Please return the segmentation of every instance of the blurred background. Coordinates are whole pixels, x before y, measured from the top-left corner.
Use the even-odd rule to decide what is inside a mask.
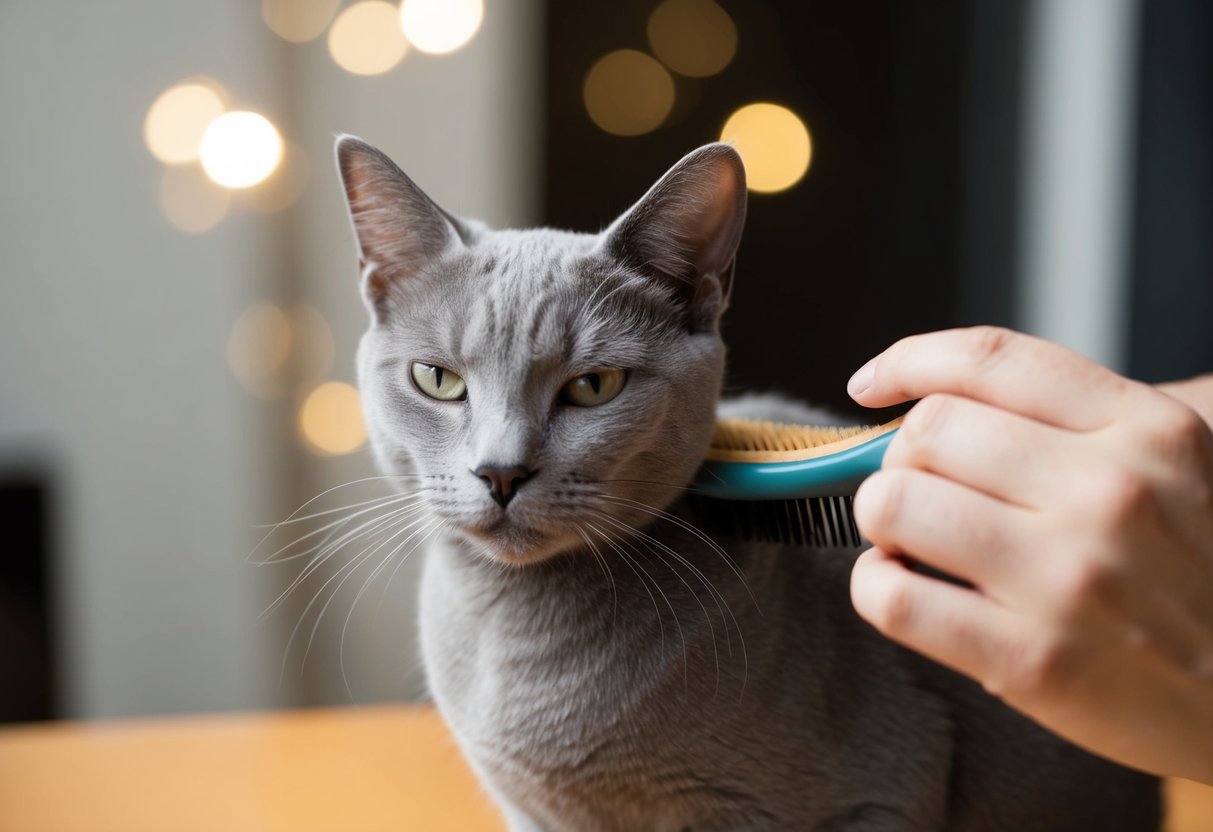
[[[335,134],[350,131],[383,148],[446,209],[500,226],[548,224],[591,231],[607,224],[688,149],[718,139],[736,142],[750,175],[751,205],[727,327],[730,389],[780,389],[857,415],[842,391],[850,373],[879,348],[910,332],[981,322],[1011,325],[1061,341],[1120,370],[1153,382],[1213,370],[1213,5],[1196,0],[940,0],[928,3],[743,0],[617,0],[607,3],[542,0],[238,0],[78,3],[2,0],[0,7],[0,664],[0,722],[404,699],[423,695],[412,626],[417,556],[355,563],[345,551],[309,568],[330,513],[274,530],[264,524],[365,502],[386,492],[373,477],[353,377],[353,353],[367,317],[357,293],[356,254],[330,155]]]

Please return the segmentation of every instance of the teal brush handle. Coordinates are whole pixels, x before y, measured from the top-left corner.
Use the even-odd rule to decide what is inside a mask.
[[[754,463],[705,460],[693,484],[694,493],[726,500],[779,500],[853,495],[862,481],[880,468],[886,448],[897,430],[895,429],[859,445],[832,454],[805,460],[786,462]]]

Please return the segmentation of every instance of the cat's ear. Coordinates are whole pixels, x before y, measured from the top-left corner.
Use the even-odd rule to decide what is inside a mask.
[[[730,145],[715,143],[696,149],[677,163],[638,202],[605,231],[602,245],[606,253],[659,280],[666,282],[685,305],[688,327],[692,332],[714,329],[730,294],[736,254],[746,215],[745,171],[738,153]]]
[[[472,231],[457,219],[441,209],[380,150],[355,137],[343,134],[336,142],[337,163],[358,244],[364,294],[373,311],[381,309],[391,298],[393,285],[417,275],[433,259],[452,247],[467,241]]]

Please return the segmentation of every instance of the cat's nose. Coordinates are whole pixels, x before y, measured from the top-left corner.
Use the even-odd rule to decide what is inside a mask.
[[[535,472],[525,467],[512,467],[488,465],[483,465],[473,471],[474,475],[481,479],[489,486],[492,498],[504,509],[512,499],[518,488],[526,481],[532,477]]]

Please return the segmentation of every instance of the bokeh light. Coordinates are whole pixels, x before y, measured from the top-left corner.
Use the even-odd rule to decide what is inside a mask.
[[[633,136],[647,133],[657,128],[669,114],[673,106],[675,91],[673,80],[668,71],[654,58],[636,50],[625,49],[608,53],[595,63],[587,75],[583,89],[584,102],[591,120],[604,131],[621,136]]]
[[[338,16],[329,31],[328,46],[331,56],[341,68],[358,75],[374,75],[387,72],[399,63],[407,51],[407,43],[401,26],[399,13],[396,7],[382,0],[363,0],[344,9]]]
[[[340,4],[340,0],[262,0],[262,17],[267,26],[279,36],[292,43],[302,43],[310,41],[321,35],[332,20]]]
[[[232,327],[227,343],[227,356],[229,365],[240,384],[250,393],[261,398],[277,398],[285,392],[286,382],[283,376],[291,352],[293,339],[291,321],[281,308],[271,302],[258,302],[245,309]]]
[[[173,86],[160,95],[150,107],[144,122],[144,136],[148,148],[157,159],[168,164],[181,164],[197,159],[201,137],[209,125],[224,112],[225,105],[219,86],[203,81],[183,83]]]
[[[299,410],[298,423],[300,434],[314,452],[326,455],[337,455],[349,453],[361,447],[366,439],[366,434],[359,393],[353,386],[342,382],[329,381],[322,384],[311,391],[304,400]]]
[[[721,133],[721,141],[732,143],[743,160],[749,189],[761,193],[771,193],[785,190],[798,182],[809,169],[812,152],[810,135],[803,121],[787,107],[765,102],[747,105],[734,112],[728,119]]]
[[[205,233],[219,224],[228,212],[231,202],[231,192],[216,185],[206,177],[197,165],[170,166],[163,170],[160,188],[160,204],[169,222],[180,231],[191,234]]]
[[[736,26],[727,12],[712,0],[665,0],[652,12],[647,25],[648,40],[654,53],[670,70],[689,77],[707,77],[721,72],[731,61],[736,51],[738,39]]]
[[[292,366],[301,382],[313,384],[327,377],[333,368],[335,344],[331,328],[324,316],[314,306],[304,303],[292,308],[288,316],[290,325],[293,356]]]
[[[286,209],[296,202],[306,189],[310,175],[310,166],[306,155],[300,147],[291,142],[286,142],[281,161],[272,174],[257,187],[244,191],[244,204],[261,213],[275,213]]]
[[[214,120],[203,134],[199,148],[199,154],[204,170],[214,181],[228,188],[247,188],[267,178],[279,164],[283,153],[283,141],[277,129],[263,115],[248,111],[236,111],[223,114]]]
[[[409,43],[421,51],[432,54],[445,54],[460,48],[470,41],[480,27],[483,18],[484,8],[482,0],[404,0],[400,10],[400,24]]]

